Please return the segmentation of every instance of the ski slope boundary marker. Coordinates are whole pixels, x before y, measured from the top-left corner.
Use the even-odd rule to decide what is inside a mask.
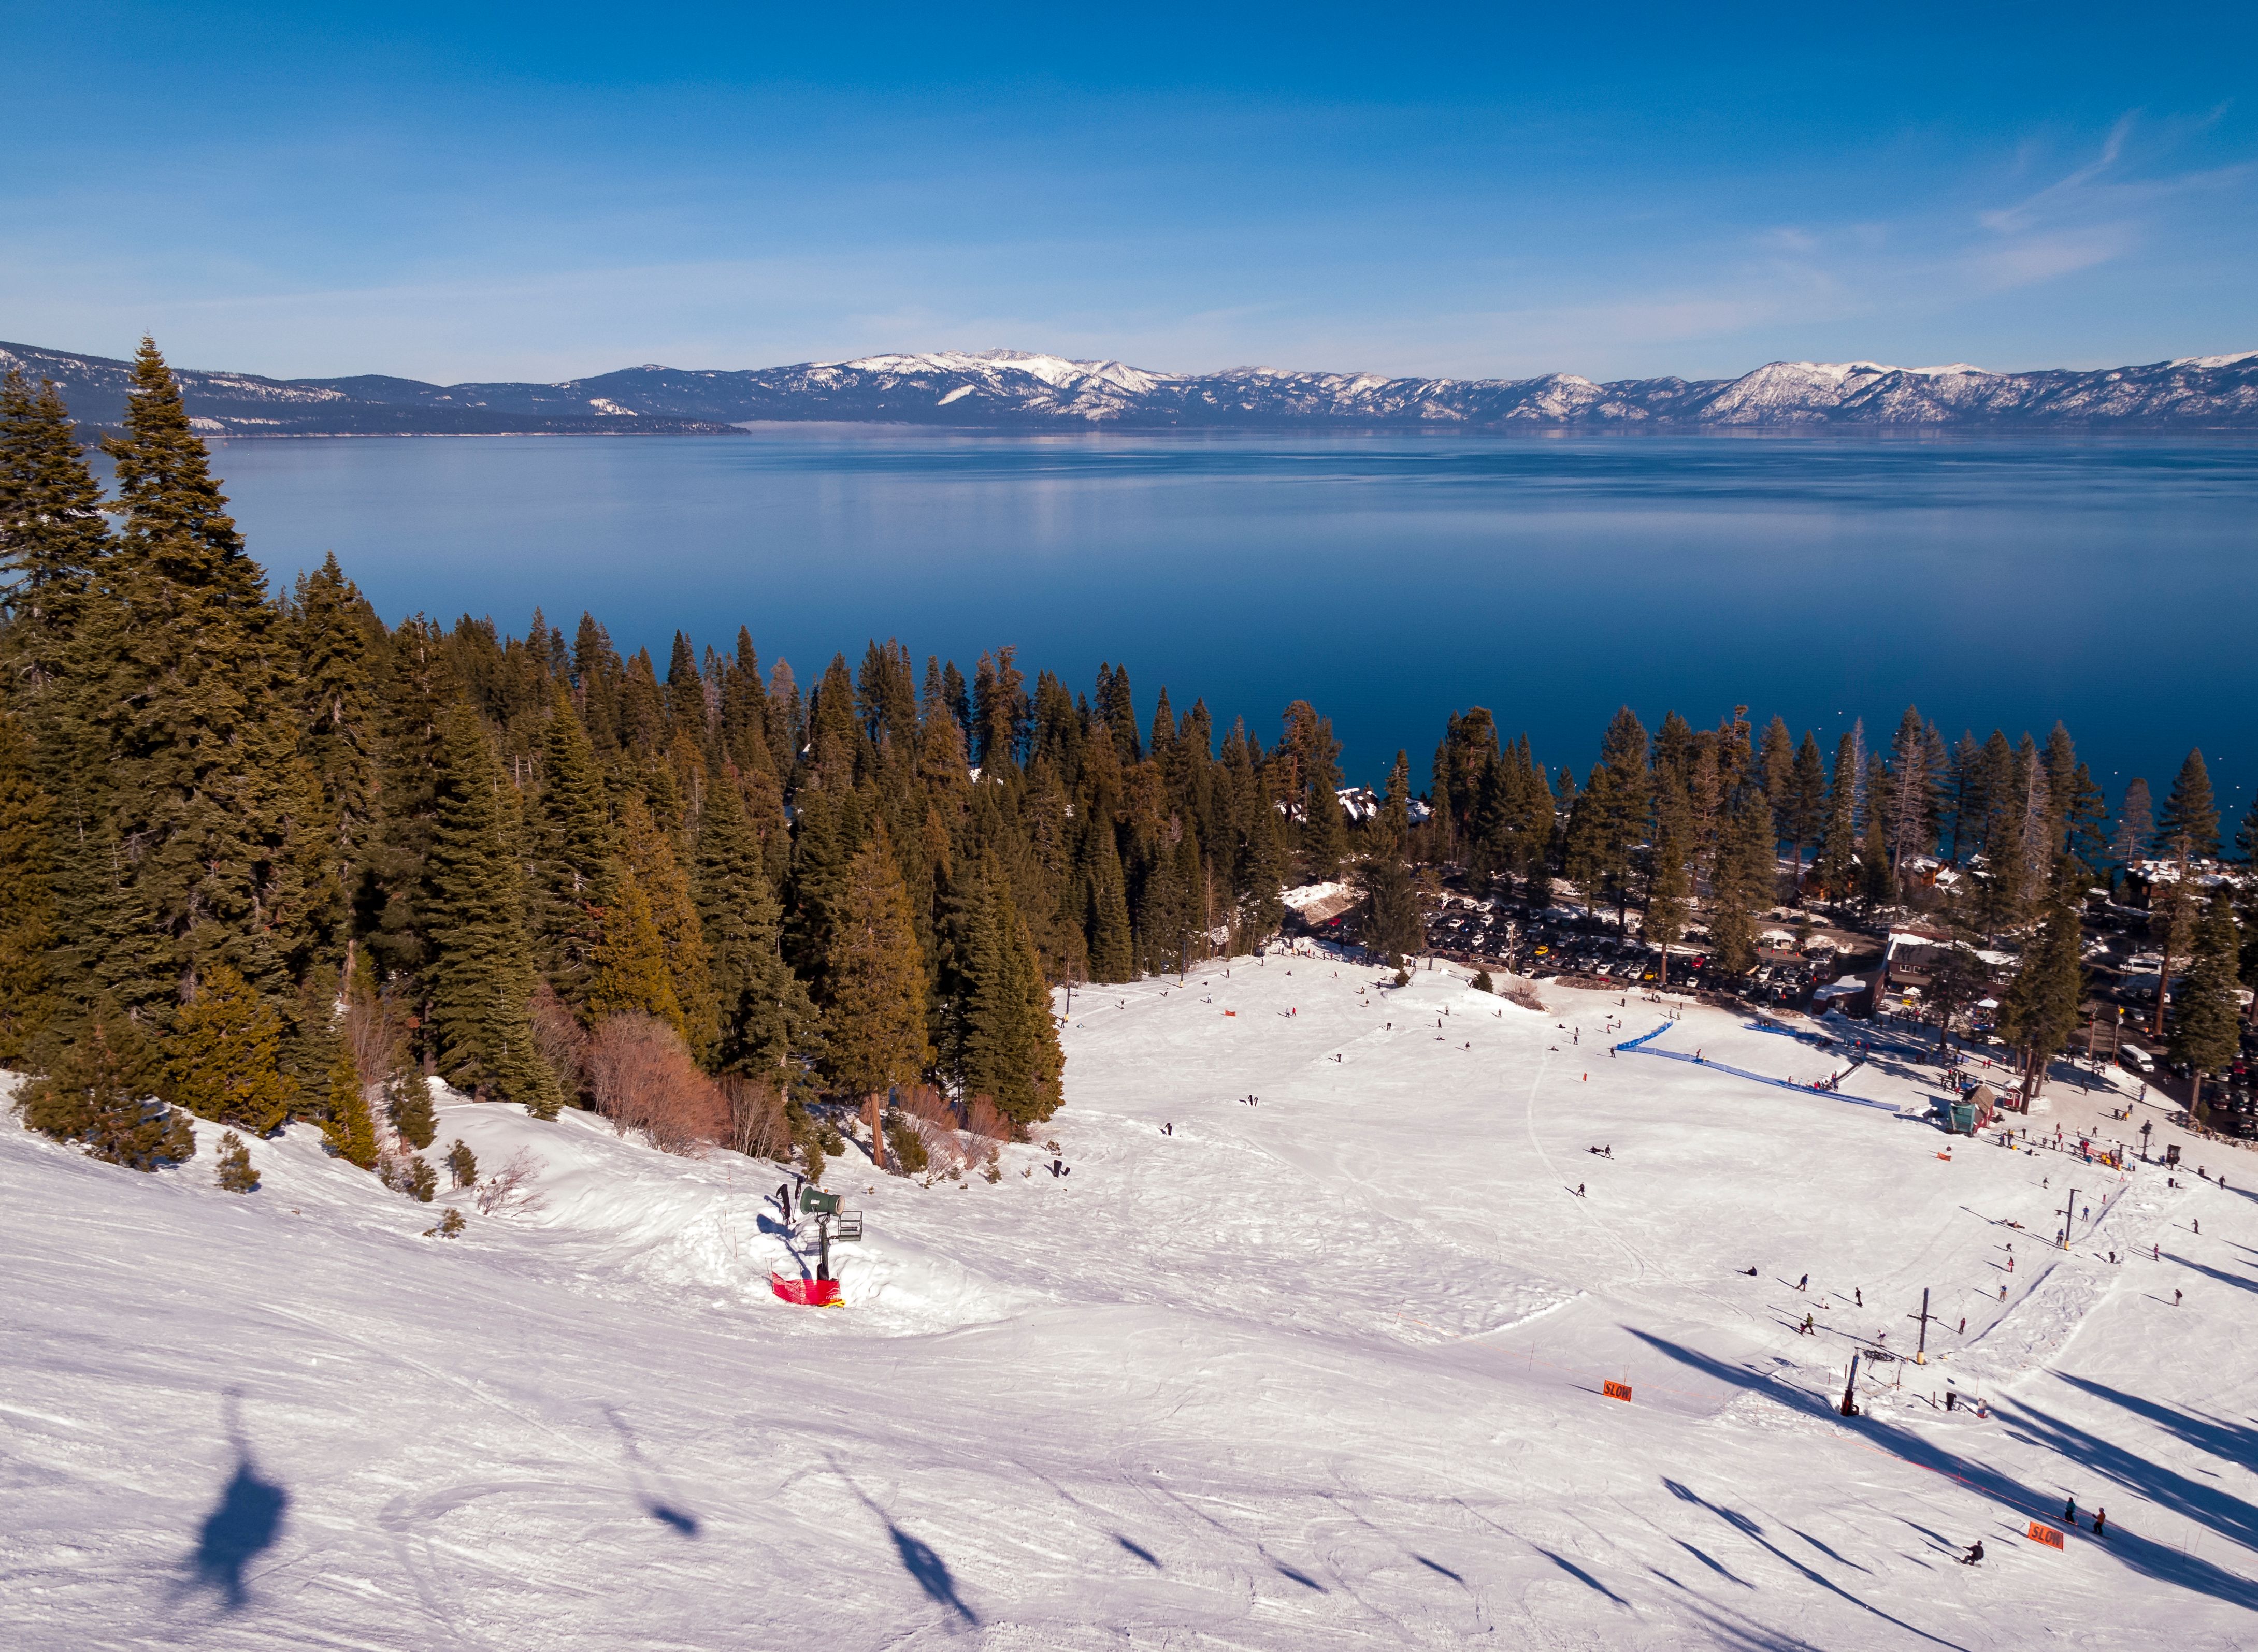
[[[1605,1397],[1630,1403],[1632,1400],[1632,1386],[1628,1384],[1608,1379],[1603,1381],[1603,1393]]]
[[[2063,1533],[2036,1521],[2028,1522],[2027,1535],[2033,1542],[2059,1551],[2064,1549]]]

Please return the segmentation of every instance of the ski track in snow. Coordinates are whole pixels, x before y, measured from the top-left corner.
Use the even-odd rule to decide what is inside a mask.
[[[0,1302],[0,1640],[11,1648],[1331,1648],[1510,1644],[1549,1648],[2153,1647],[2201,1652],[2258,1641],[2258,1198],[2200,1181],[1943,1138],[1921,1118],[1935,1075],[1894,1055],[1861,1069],[1859,1088],[1900,1114],[1775,1087],[1822,1058],[1717,1010],[1692,1007],[1652,1043],[1705,1063],[1609,1057],[1656,1007],[1553,984],[1543,1016],[1474,992],[1459,970],[1420,971],[1409,986],[1334,958],[1276,956],[1075,996],[1060,1178],[1037,1146],[1005,1148],[999,1184],[886,1179],[853,1153],[827,1180],[867,1214],[869,1241],[835,1251],[849,1307],[820,1313],[776,1302],[766,1275],[799,1267],[763,1162],[661,1156],[594,1121],[444,1101],[437,1147],[460,1136],[491,1172],[522,1147],[539,1158],[542,1209],[470,1220],[459,1241],[422,1237],[438,1216],[325,1157],[309,1130],[252,1145],[266,1185],[242,1199],[211,1186],[211,1144],[187,1167],[145,1178],[0,1127],[7,1289]],[[1922,1287],[1933,1293],[1928,1364],[1862,1363],[1862,1418],[1835,1414],[1850,1354],[1909,1351]],[[2056,1554],[2021,1535],[2069,1497],[2110,1510],[2107,1543],[2082,1529]],[[2093,1206],[2066,1251],[2048,1243],[2067,1185]],[[2185,1151],[2242,1182],[2249,1155],[2195,1143]],[[1935,1407],[1948,1382],[1990,1416]],[[1977,1536],[1990,1552],[1980,1570],[1951,1562]],[[2057,1085],[2059,1117],[2099,1103]]]

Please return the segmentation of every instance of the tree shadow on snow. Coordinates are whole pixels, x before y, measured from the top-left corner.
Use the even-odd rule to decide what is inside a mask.
[[[1849,1431],[1912,1465],[1935,1472],[2013,1511],[2017,1525],[2034,1516],[2050,1521],[2060,1505],[2052,1492],[2041,1492],[1999,1470],[1958,1456],[1907,1430],[1866,1417],[1843,1420],[1828,1400],[1708,1356],[1695,1349],[1626,1326],[1625,1329],[1648,1345],[1715,1379],[1759,1393],[1786,1407]],[[2105,1547],[2124,1563],[2147,1576],[2241,1606],[2258,1609],[2258,1584],[2113,1522]],[[2063,1439],[2090,1442],[2061,1446],[2098,1469],[2086,1452],[2101,1453],[2115,1468],[2099,1470],[2165,1504],[2172,1500],[2171,1481],[2186,1487],[2190,1483],[2093,1438],[2020,1409],[2036,1429],[2054,1429]],[[2192,1487],[2187,1512],[2191,1519],[2205,1519],[2202,1507],[2231,1519],[2221,1533],[2247,1543],[2249,1506],[2205,1487]]]
[[[1630,1610],[1630,1603],[1587,1571],[1551,1550],[1532,1543],[1537,1552],[1594,1591],[1601,1594],[1619,1606]]]
[[[2258,1292],[2258,1280],[2235,1275],[2176,1254],[2164,1259],[2232,1287],[2247,1291]]]
[[[657,1497],[648,1488],[647,1480],[654,1472],[646,1463],[635,1434],[614,1408],[605,1405],[602,1411],[621,1436],[628,1462],[632,1494],[649,1516],[692,1541],[700,1536],[701,1526],[697,1517],[678,1507],[679,1499]]]
[[[290,1498],[282,1485],[262,1477],[252,1457],[241,1428],[238,1396],[231,1391],[227,1397],[228,1429],[237,1457],[233,1472],[223,1488],[218,1503],[200,1525],[197,1546],[188,1562],[193,1576],[187,1587],[210,1587],[218,1596],[224,1610],[232,1613],[249,1604],[245,1573],[250,1563],[278,1541]]]
[[[978,1627],[983,1620],[961,1598],[948,1565],[930,1545],[904,1530],[833,1460],[830,1466],[862,1505],[884,1525],[894,1546],[899,1563],[930,1600],[948,1609],[964,1627]]]

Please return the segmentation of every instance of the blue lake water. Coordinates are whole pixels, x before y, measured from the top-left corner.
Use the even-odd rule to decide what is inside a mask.
[[[215,455],[255,554],[286,579],[333,549],[387,618],[479,613],[520,632],[536,604],[566,629],[591,609],[625,650],[647,643],[662,665],[674,628],[724,647],[747,624],[765,662],[786,656],[805,686],[834,653],[890,636],[963,663],[1000,643],[1086,691],[1102,659],[1127,663],[1143,719],[1165,684],[1181,712],[1196,694],[1271,741],[1287,702],[1306,697],[1334,719],[1351,777],[1377,781],[1400,745],[1423,776],[1448,710],[1484,704],[1549,762],[1585,768],[1615,705],[1713,724],[1738,703],[1833,739],[1857,715],[1885,734],[1910,701],[1953,736],[2068,725],[2112,795],[2135,772],[2162,791],[2190,745],[2201,745],[2237,818],[2258,775],[2258,443],[2155,440],[1092,436],[1005,438],[806,426],[735,437],[234,441]]]

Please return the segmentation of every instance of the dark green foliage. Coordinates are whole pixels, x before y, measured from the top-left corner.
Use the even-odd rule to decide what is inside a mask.
[[[176,1014],[166,1049],[162,1089],[166,1099],[211,1121],[240,1126],[263,1135],[279,1127],[287,1117],[293,1087],[278,1067],[282,1031],[281,1019],[239,973],[219,964],[205,977],[191,1000]]]
[[[1495,989],[1495,982],[1489,972],[1485,968],[1479,971],[1472,983],[1474,989],[1486,993],[1494,993]]]
[[[2219,812],[2201,750],[2191,750],[2182,765],[2155,825],[2155,848],[2159,856],[2183,853],[2198,859],[2216,856],[2219,848]]]
[[[34,754],[21,720],[0,705],[0,1063],[14,1062],[29,1052],[53,1017],[55,1002],[48,954],[59,937],[49,848],[53,800],[40,786],[33,768]]]
[[[437,1189],[437,1173],[428,1161],[419,1156],[412,1159],[408,1171],[408,1193],[420,1202],[431,1202]]]
[[[216,1184],[224,1190],[247,1195],[259,1186],[259,1175],[252,1162],[247,1145],[234,1131],[223,1133],[218,1147],[216,1166]]]
[[[1386,962],[1424,950],[1424,934],[1417,897],[1409,874],[1400,861],[1389,854],[1368,861],[1360,869],[1360,880],[1366,899],[1359,917],[1359,934],[1363,945]]]
[[[2000,1037],[2020,1054],[2025,1070],[2021,1091],[2026,1103],[2040,1092],[2048,1062],[2064,1047],[2077,1027],[2083,982],[2075,869],[2065,863],[2045,891],[2037,933],[2027,942],[2016,976],[2001,999],[1996,1025]]]
[[[451,1143],[444,1158],[453,1188],[458,1189],[472,1186],[477,1181],[479,1171],[476,1157],[465,1143],[458,1138]]]
[[[922,1173],[929,1167],[930,1156],[923,1140],[909,1120],[901,1114],[891,1112],[885,1116],[884,1131],[890,1162],[900,1174],[915,1174]]]
[[[2188,1064],[2198,1076],[2224,1071],[2238,1054],[2240,1007],[2237,993],[2241,941],[2230,890],[2221,886],[2207,904],[2195,930],[2189,970],[2174,1013],[2170,1051],[2173,1060]]]
[[[378,1156],[376,1132],[363,1091],[360,1074],[350,1048],[340,1047],[330,1075],[327,1103],[323,1125],[326,1144],[334,1153],[362,1169],[374,1168]]]
[[[781,912],[768,880],[765,862],[735,786],[726,775],[708,798],[697,843],[694,888],[718,1010],[719,1040],[714,1060],[719,1070],[749,1074],[784,1069],[796,1050],[807,1051],[816,1045],[816,1012],[805,988],[785,963],[781,952]]]
[[[1399,965],[1391,981],[1391,985],[1398,988],[1409,985],[1410,982],[1410,975],[1406,968]]]
[[[523,1103],[538,1117],[553,1117],[561,1103],[552,1073],[535,1052],[529,1006],[534,975],[518,861],[514,852],[515,794],[506,786],[486,733],[469,707],[459,703],[444,714],[434,826],[424,869],[426,939],[434,954],[430,971],[434,1053],[442,1074],[458,1087]]]
[[[451,1238],[458,1237],[466,1230],[467,1223],[460,1210],[451,1208],[444,1211],[434,1227],[424,1231],[423,1237]]]
[[[188,1159],[195,1151],[195,1134],[185,1115],[150,1098],[156,1063],[144,1039],[110,1005],[101,1005],[89,1017],[79,1036],[63,1046],[50,1064],[48,1073],[25,1088],[19,1106],[26,1126],[58,1138],[80,1143],[92,1157],[146,1172]]]
[[[394,1131],[417,1151],[429,1147],[436,1138],[437,1119],[430,1086],[421,1075],[401,1074],[387,1088],[387,1116]]]

